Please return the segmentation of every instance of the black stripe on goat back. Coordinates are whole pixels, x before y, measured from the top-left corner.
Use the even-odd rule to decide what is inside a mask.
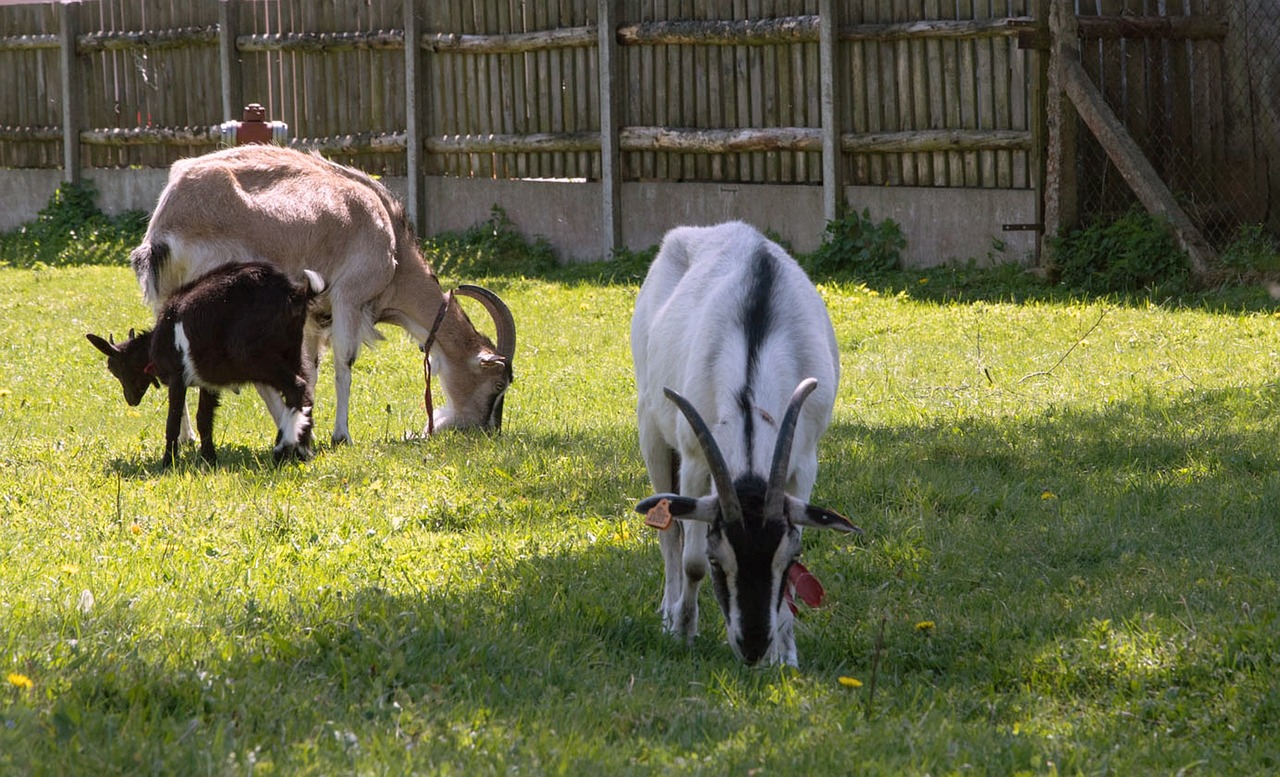
[[[775,283],[778,272],[777,259],[762,246],[750,258],[750,284],[743,302],[741,313],[741,321],[746,340],[746,350],[747,360],[745,380],[747,385],[754,385],[760,351],[766,337],[773,328],[773,307],[775,303]]]

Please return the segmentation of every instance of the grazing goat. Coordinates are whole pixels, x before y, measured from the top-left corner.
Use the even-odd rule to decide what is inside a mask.
[[[307,360],[303,343],[309,307],[324,288],[324,282],[317,273],[306,269],[307,286],[297,286],[281,271],[263,262],[222,266],[171,293],[159,313],[155,327],[118,344],[90,333],[86,337],[108,357],[108,368],[121,382],[127,404],[137,406],[150,386],[168,386],[168,408],[163,468],[171,466],[177,453],[187,386],[200,387],[196,426],[201,438],[200,455],[210,464],[216,463],[212,431],[219,390],[250,382],[266,387],[282,398],[286,412],[277,416],[278,440],[273,452],[276,462],[290,456],[304,461],[311,457],[311,394],[307,381]]]
[[[500,431],[505,391],[513,379],[515,325],[509,309],[493,292],[474,286],[460,286],[455,294],[477,298],[495,322],[497,345],[474,327],[463,310],[442,292],[439,282],[424,259],[400,202],[382,185],[364,173],[307,153],[272,145],[247,145],[175,162],[142,242],[131,254],[131,263],[141,285],[144,299],[157,313],[174,289],[222,264],[264,261],[299,279],[304,267],[316,271],[329,282],[326,336],[333,351],[337,409],[332,438],[335,443],[351,441],[348,422],[352,367],[362,344],[381,339],[374,325],[385,322],[403,327],[421,345],[427,346],[448,402],[428,421],[427,429],[475,427]],[[309,387],[314,391],[322,332],[308,327],[307,352],[315,357],[308,374]],[[281,412],[271,393],[258,388],[275,418]]]
[[[784,602],[787,576],[800,551],[802,525],[860,533],[845,516],[807,503],[818,472],[817,445],[831,418],[839,371],[837,343],[823,301],[803,271],[787,253],[747,224],[733,222],[711,227],[680,227],[667,233],[639,293],[632,322],[631,341],[638,396],[637,410],[641,451],[656,494],[640,502],[636,511],[679,518],[659,534],[665,572],[661,611],[665,630],[691,641],[698,630],[698,591],[709,568],[733,652],[746,663],[797,663],[792,614]]]

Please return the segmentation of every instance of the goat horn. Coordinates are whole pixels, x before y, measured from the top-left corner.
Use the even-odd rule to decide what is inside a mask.
[[[478,300],[485,307],[495,324],[497,339],[497,352],[509,362],[513,359],[516,343],[516,331],[514,319],[507,305],[493,292],[482,287],[463,283],[456,288],[455,293]]]
[[[664,393],[681,411],[693,430],[704,451],[716,489],[721,508],[722,516],[727,523],[742,523],[742,510],[725,460],[708,426],[690,402],[677,392],[669,388],[664,388]]]
[[[811,377],[802,381],[793,393],[778,432],[765,499],[765,515],[777,515],[781,513],[786,495],[786,491],[793,439],[796,429],[801,408],[807,398],[817,386],[817,380]]]

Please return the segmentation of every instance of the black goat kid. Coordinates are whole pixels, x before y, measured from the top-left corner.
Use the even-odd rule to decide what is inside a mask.
[[[161,310],[154,329],[137,334],[118,344],[90,333],[86,337],[107,356],[109,370],[120,380],[127,404],[137,406],[150,386],[166,385],[169,391],[165,451],[161,466],[171,467],[177,452],[187,386],[198,386],[200,390],[196,422],[201,456],[208,464],[216,463],[212,429],[219,391],[246,383],[256,383],[260,393],[277,401],[269,402],[279,432],[273,453],[276,462],[287,458],[310,459],[312,434],[311,397],[307,381],[309,355],[304,353],[303,336],[311,303],[324,289],[324,280],[308,269],[306,285],[297,285],[279,270],[265,263],[227,264],[173,291]]]

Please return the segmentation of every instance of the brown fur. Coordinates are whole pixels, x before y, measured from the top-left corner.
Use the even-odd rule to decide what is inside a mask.
[[[380,339],[374,325],[385,322],[400,326],[422,344],[445,297],[438,280],[426,262],[400,204],[385,187],[362,172],[333,163],[321,157],[278,146],[254,145],[227,149],[174,163],[144,240],[130,257],[147,302],[157,311],[173,289],[223,263],[265,261],[296,277],[304,267],[317,271],[329,284],[326,334],[333,350],[338,403],[334,433],[335,442],[349,441],[348,414],[351,368],[362,344]],[[453,304],[442,322],[432,354],[448,402],[435,426],[500,428],[502,396],[511,378],[515,326],[504,304],[484,301],[497,326],[498,346],[473,326],[461,308]],[[319,354],[322,332],[308,327],[308,352]],[[314,369],[308,379],[314,388]]]

